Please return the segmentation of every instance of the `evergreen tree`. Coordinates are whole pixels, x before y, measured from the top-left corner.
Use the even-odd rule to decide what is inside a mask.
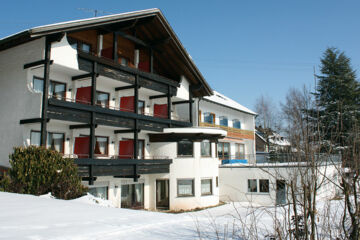
[[[359,109],[360,92],[359,83],[356,79],[356,74],[351,66],[350,59],[342,52],[335,48],[328,48],[324,53],[321,59],[321,71],[322,75],[318,76],[319,80],[317,90],[316,97],[320,113],[320,121],[323,127],[324,138],[334,144],[342,146],[346,146],[347,140],[351,134],[354,124],[357,124],[360,118]]]

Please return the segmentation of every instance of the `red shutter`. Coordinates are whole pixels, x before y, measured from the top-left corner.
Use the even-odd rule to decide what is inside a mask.
[[[143,61],[145,62],[139,62],[138,67],[139,69],[146,72],[150,72],[150,65],[148,61]]]
[[[111,47],[104,49],[101,50],[101,56],[105,58],[112,59],[113,59],[113,48]]]
[[[127,97],[121,97],[120,104],[120,110],[123,111],[130,112],[134,112],[134,96],[131,96]]]
[[[76,98],[76,102],[78,103],[82,103],[89,104],[91,103],[91,87],[92,86],[88,87],[77,88]]]
[[[119,142],[119,158],[122,159],[131,159],[133,158],[134,150],[134,140],[124,140]]]
[[[78,158],[88,158],[89,156],[89,149],[90,137],[88,136],[84,136],[86,137],[76,137],[75,139],[74,154],[78,155]]]
[[[168,118],[168,113],[167,104],[154,104],[154,117],[164,118]]]

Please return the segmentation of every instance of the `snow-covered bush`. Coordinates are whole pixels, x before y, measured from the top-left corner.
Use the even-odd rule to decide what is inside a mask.
[[[54,196],[61,199],[73,199],[82,196],[86,192],[86,188],[81,183],[81,181],[77,171],[77,168],[72,159],[67,158],[63,158],[61,154],[55,151],[43,148],[43,147],[30,146],[28,147],[18,147],[14,148],[14,152],[9,156],[11,167],[8,173],[0,183],[0,189],[5,191],[28,194],[39,195],[45,194],[49,192]]]

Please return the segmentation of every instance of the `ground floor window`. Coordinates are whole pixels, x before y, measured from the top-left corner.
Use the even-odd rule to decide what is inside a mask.
[[[93,188],[89,188],[88,192],[92,195],[99,198],[106,200],[108,200],[108,187],[91,187]]]
[[[177,156],[180,157],[192,157],[193,155],[193,142],[189,140],[182,140],[178,142],[177,147]]]
[[[194,179],[178,179],[177,182],[177,193],[178,197],[194,196]]]
[[[201,182],[201,195],[212,195],[212,180],[211,178],[209,179],[202,179]]]
[[[122,185],[121,188],[121,207],[124,208],[131,208],[140,209],[144,208],[144,184],[142,183],[140,184],[130,184]]]
[[[259,188],[260,192],[265,193],[269,193],[269,180],[267,179],[260,179],[259,182]]]
[[[255,179],[248,179],[248,192],[257,192],[257,180]]]

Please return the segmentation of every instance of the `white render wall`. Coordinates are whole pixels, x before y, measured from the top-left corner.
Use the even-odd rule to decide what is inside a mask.
[[[170,210],[187,210],[199,207],[204,207],[217,205],[219,202],[219,189],[216,185],[216,179],[218,176],[218,168],[219,160],[215,156],[215,143],[212,143],[212,157],[206,157],[208,158],[201,157],[200,146],[200,142],[194,142],[194,153],[193,157],[177,157],[177,143],[174,142],[170,143],[150,143],[150,150],[156,155],[164,154],[173,159],[173,163],[170,166],[170,173],[168,174],[149,175],[149,178],[154,180],[151,192],[155,192],[156,187],[155,185],[156,179],[169,179],[170,197]],[[194,183],[195,195],[191,197],[177,197],[177,179],[194,179]],[[201,180],[206,178],[212,178],[212,195],[205,196],[201,196]],[[154,195],[150,201],[150,208],[155,208],[155,203],[156,199]]]
[[[291,178],[299,182],[301,171],[306,170],[302,167],[281,166],[270,166],[263,164],[265,165],[251,166],[232,166],[228,165],[219,167],[219,177],[220,199],[221,201],[230,202],[249,202],[265,206],[276,205],[276,180],[285,180],[288,184]],[[319,198],[324,198],[328,199],[335,196],[337,188],[333,183],[326,179],[327,178],[334,182],[338,182],[336,171],[337,166],[333,165],[319,167],[319,171],[323,173],[319,175],[319,179],[323,180],[322,175],[326,176],[323,184],[318,193]],[[248,179],[269,179],[270,188],[269,193],[259,193],[259,180],[258,183],[258,192],[254,193],[248,192]]]
[[[215,124],[220,126],[220,117],[225,115],[228,119],[228,127],[233,127],[233,123],[232,120],[236,119],[240,120],[241,124],[241,129],[246,130],[255,131],[255,116],[251,114],[234,110],[205,100],[200,100],[198,104],[199,104],[199,109],[201,112],[201,122],[205,121],[204,120],[204,113],[209,112],[215,114]],[[244,139],[226,138],[218,140],[221,142],[230,142],[230,155],[234,156],[236,152],[235,147],[235,143],[240,143],[245,145],[245,153],[247,160],[251,163],[255,163],[256,161],[255,139]]]
[[[45,43],[44,39],[38,39],[12,48],[7,50],[1,51],[0,58],[0,100],[1,104],[0,109],[1,114],[0,119],[0,130],[1,134],[0,143],[0,165],[9,166],[8,160],[8,156],[14,146],[18,146],[22,144],[22,127],[19,123],[20,119],[33,118],[39,118],[41,113],[41,96],[30,91],[29,85],[26,83],[31,70],[27,69],[23,69],[24,64],[44,59],[44,49]]]

